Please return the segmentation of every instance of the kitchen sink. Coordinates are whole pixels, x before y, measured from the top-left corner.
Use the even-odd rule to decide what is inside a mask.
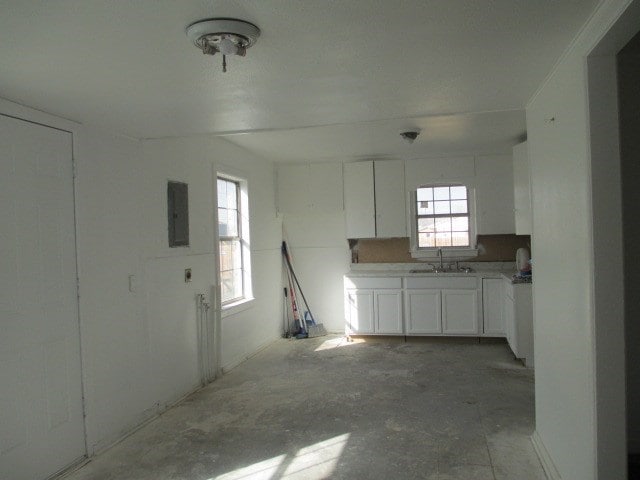
[[[427,273],[451,274],[455,273],[457,274],[460,273],[472,273],[475,271],[469,267],[462,267],[457,270],[453,269],[446,269],[440,270],[439,268],[433,269],[417,269],[411,270],[408,272],[412,274]]]

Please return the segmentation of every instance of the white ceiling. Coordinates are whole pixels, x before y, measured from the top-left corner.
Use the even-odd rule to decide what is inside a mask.
[[[209,133],[229,134],[228,139],[278,161],[291,161],[416,155],[469,151],[501,151],[515,144],[526,128],[522,109],[596,5],[597,0],[285,0],[210,1],[200,0],[56,0],[0,0],[0,96],[57,115],[139,138],[151,138]],[[184,27],[197,20],[213,16],[240,18],[259,25],[263,34],[245,58],[230,57],[228,73],[222,74],[220,57],[203,56],[186,38]],[[423,132],[408,152],[397,132],[408,127],[421,127]]]

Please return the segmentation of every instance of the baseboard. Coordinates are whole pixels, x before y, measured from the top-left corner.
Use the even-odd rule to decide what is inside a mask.
[[[172,400],[162,403],[158,403],[142,412],[135,419],[114,435],[101,439],[89,447],[88,456],[89,462],[96,456],[101,454],[117,445],[127,438],[154,421],[160,417],[169,410],[177,406],[190,396],[204,387],[198,384],[182,395]]]
[[[237,357],[221,367],[222,374],[226,374],[235,368],[249,359],[255,356],[281,338],[280,336],[274,337],[276,338],[269,339],[258,346],[254,351],[247,355],[242,355]]]
[[[562,478],[550,455],[537,431],[534,431],[531,437],[532,442],[537,455],[549,480],[562,480]]]

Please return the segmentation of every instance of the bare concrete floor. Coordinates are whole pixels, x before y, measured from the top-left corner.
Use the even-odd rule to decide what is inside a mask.
[[[281,340],[199,392],[69,476],[65,480],[143,480],[336,479],[523,480],[546,479],[529,439],[534,427],[534,393],[533,374],[514,359],[505,343],[479,343],[470,340],[410,339],[406,344],[402,338],[369,339],[350,342],[336,336],[301,340]]]

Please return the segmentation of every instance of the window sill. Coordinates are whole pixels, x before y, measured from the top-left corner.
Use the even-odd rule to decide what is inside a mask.
[[[476,257],[478,254],[478,248],[464,248],[466,247],[458,248],[453,247],[449,248],[442,248],[442,259],[459,259]],[[412,258],[419,259],[431,259],[435,260],[439,259],[438,250],[437,248],[432,248],[428,249],[412,249],[410,252]]]
[[[247,310],[253,306],[255,300],[252,296],[251,298],[245,298],[230,304],[223,305],[221,309],[221,317],[224,318],[237,314],[243,311]]]

